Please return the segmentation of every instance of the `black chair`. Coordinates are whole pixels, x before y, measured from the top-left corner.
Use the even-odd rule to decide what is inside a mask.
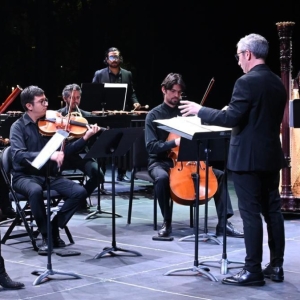
[[[5,182],[8,187],[10,193],[9,196],[15,204],[17,215],[8,228],[1,240],[1,244],[5,244],[7,240],[14,239],[21,237],[29,236],[31,242],[35,250],[39,250],[36,244],[36,238],[38,237],[39,233],[38,229],[34,230],[36,226],[34,223],[34,218],[31,212],[29,201],[22,195],[15,192],[12,186],[11,181],[12,158],[10,149],[10,145],[1,151],[0,160],[0,169],[3,176]],[[63,199],[56,191],[52,190],[51,189],[50,193],[52,208],[55,209]],[[16,226],[23,224],[25,228],[25,233],[12,233]],[[75,244],[73,238],[67,226],[65,226],[65,232],[71,244]],[[43,193],[44,200],[47,201],[47,189]],[[24,202],[23,208],[20,202]]]
[[[153,184],[154,188],[154,181],[148,172],[147,165],[148,167],[148,154],[145,143],[145,135],[143,134],[137,138],[132,148],[132,166],[130,188],[129,202],[128,213],[127,224],[131,224],[132,206],[133,201],[134,183],[135,179],[147,181]],[[157,230],[157,198],[155,194],[155,189],[154,192],[154,210],[153,214],[154,224],[154,230]],[[193,214],[194,206],[190,204],[190,227],[193,228]],[[173,209],[173,202],[171,199],[171,209]]]
[[[134,183],[135,179],[147,181],[154,185],[154,181],[149,174],[147,169],[148,161],[148,155],[145,144],[145,137],[143,133],[141,136],[137,138],[132,148],[132,167],[131,176],[130,189],[129,202],[128,213],[127,224],[131,224],[132,206],[133,201]],[[157,199],[154,190],[154,209],[153,213],[154,223],[154,230],[157,230]]]

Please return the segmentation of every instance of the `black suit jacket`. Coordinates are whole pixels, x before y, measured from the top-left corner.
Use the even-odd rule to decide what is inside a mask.
[[[122,68],[120,69],[121,73],[121,77],[122,79],[121,83],[127,83],[128,85],[126,99],[126,105],[128,106],[132,103],[138,103],[138,100],[135,91],[133,87],[132,78],[132,73],[129,71]],[[108,66],[107,68],[102,69],[95,72],[92,82],[95,83],[110,83],[109,70]]]
[[[280,135],[280,128],[287,99],[286,90],[280,78],[270,70],[268,66],[264,64],[260,64],[251,69],[248,73],[240,77],[236,82],[234,86],[232,97],[227,110],[219,110],[203,107],[199,111],[198,116],[203,121],[213,125],[228,127],[232,127],[227,166],[229,170],[236,171],[272,171],[278,170],[285,166],[285,162],[281,146]]]

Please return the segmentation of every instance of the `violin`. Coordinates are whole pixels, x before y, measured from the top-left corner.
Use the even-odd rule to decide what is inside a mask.
[[[170,151],[169,156],[173,161],[174,167],[170,169],[169,178],[170,176],[170,185],[171,199],[175,202],[182,205],[192,205],[196,198],[196,183],[193,178],[193,174],[197,174],[197,161],[187,161],[179,162],[177,161],[179,150],[179,146],[177,146]],[[199,161],[200,166],[199,171],[199,205],[204,204],[206,197],[206,181],[207,167],[204,161]],[[212,198],[216,192],[218,187],[217,179],[212,169],[212,167],[208,167],[208,180],[207,195],[208,199]],[[176,134],[170,133],[167,140],[173,140],[179,137]]]
[[[7,138],[3,138],[1,135],[0,138],[0,146],[5,146],[9,144],[10,142],[11,141]]]
[[[45,118],[38,121],[38,126],[41,134],[47,136],[51,136],[55,134],[58,129],[62,129],[68,131],[70,137],[79,138],[83,136],[86,132],[89,126],[88,121],[84,118],[80,116],[76,116],[72,115],[63,117],[59,112],[55,111],[47,110]],[[107,129],[100,127],[100,132]]]
[[[218,188],[218,184],[217,179],[211,167],[207,167],[204,161],[199,161],[199,174],[197,168],[197,162],[193,161],[188,161],[178,162],[179,145],[170,151],[169,156],[173,161],[174,167],[170,169],[169,178],[170,176],[170,191],[172,200],[182,205],[191,205],[195,201],[196,197],[196,176],[197,172],[199,176],[199,205],[204,204],[206,197],[210,200],[216,192]],[[214,78],[212,78],[204,95],[201,101],[200,105],[203,105],[215,81]],[[173,140],[179,137],[179,136],[173,133],[170,133],[167,140]],[[208,178],[208,185],[206,190],[206,178]]]

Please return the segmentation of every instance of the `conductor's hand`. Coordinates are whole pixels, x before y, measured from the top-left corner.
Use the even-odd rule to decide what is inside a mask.
[[[87,140],[95,134],[101,130],[101,128],[96,124],[92,125],[86,125],[88,129],[83,137],[84,140]]]
[[[62,151],[56,151],[51,155],[50,159],[53,161],[56,161],[58,166],[58,168],[60,168],[63,162],[64,158],[64,152]]]
[[[141,104],[139,103],[134,103],[133,105],[134,109],[139,109],[141,106]]]
[[[194,102],[189,101],[185,100],[181,100],[180,103],[180,104],[182,104],[177,107],[179,108],[181,113],[183,117],[190,115],[197,115],[199,111],[202,107],[202,106]]]
[[[175,141],[176,146],[180,146],[180,142],[181,138],[179,137],[180,138],[176,138]]]

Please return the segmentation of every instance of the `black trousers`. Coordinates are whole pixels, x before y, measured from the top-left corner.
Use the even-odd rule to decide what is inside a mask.
[[[246,250],[245,265],[245,269],[251,272],[258,272],[262,271],[261,264],[263,257],[263,227],[261,213],[267,225],[268,239],[268,244],[270,251],[270,263],[272,267],[280,267],[283,265],[285,244],[284,220],[281,210],[281,201],[279,191],[279,171],[273,172],[232,172],[232,177],[238,200],[239,208],[244,228],[244,238]]]
[[[74,156],[71,156],[65,159],[62,168],[62,170],[74,169],[78,169],[88,176],[88,178],[84,186],[87,192],[87,196],[89,197],[98,186],[98,162],[92,159],[82,159],[79,155]],[[100,184],[104,184],[104,174],[101,168],[100,167],[99,180]]]
[[[172,219],[172,215],[170,201],[170,192],[169,169],[169,165],[162,163],[154,163],[149,169],[149,175],[153,178],[155,182],[154,187],[164,221],[170,222]],[[229,193],[228,192],[227,186],[224,182],[224,172],[217,169],[212,169],[215,174],[218,182],[218,190],[214,196],[214,200],[216,208],[218,219],[218,226],[223,227],[224,221],[224,207],[226,196],[227,198],[227,212],[226,219],[230,218],[233,214],[233,210]]]
[[[47,222],[45,206],[44,207],[43,190],[47,190],[46,183],[46,178],[39,176],[26,176],[22,177],[18,177],[13,183],[13,186],[16,192],[25,196],[29,201],[31,209],[38,227],[42,235],[45,237],[47,236]],[[55,191],[64,197],[64,204],[58,212],[55,221],[58,227],[64,228],[65,226],[76,211],[81,203],[87,198],[87,193],[85,188],[73,181],[60,176],[58,177],[51,177],[50,182],[50,189]]]

